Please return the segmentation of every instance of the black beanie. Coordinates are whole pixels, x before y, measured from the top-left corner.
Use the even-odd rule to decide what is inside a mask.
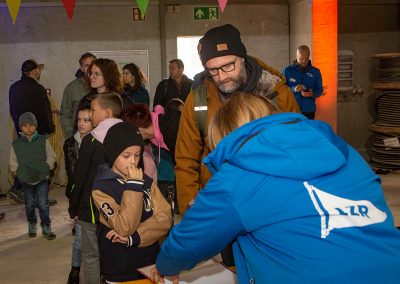
[[[237,55],[238,57],[245,58],[247,57],[246,49],[241,40],[239,30],[232,25],[228,24],[227,25],[219,26],[211,29],[207,31],[203,37],[199,40],[199,44],[198,48],[200,59],[203,65],[204,66],[208,60],[217,57],[229,55]]]
[[[39,66],[35,61],[31,60],[25,60],[27,61],[23,62],[21,69],[22,72],[29,72],[39,67]]]
[[[108,131],[103,142],[105,153],[105,157],[111,168],[113,166],[114,162],[121,153],[127,148],[131,146],[140,146],[142,149],[142,154],[144,145],[143,139],[137,127],[127,122],[121,122],[112,126]]]

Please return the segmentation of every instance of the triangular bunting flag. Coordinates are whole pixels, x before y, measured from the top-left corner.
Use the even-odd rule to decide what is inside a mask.
[[[76,0],[62,0],[64,7],[68,15],[68,18],[71,20],[73,16],[75,6],[76,2]]]
[[[11,16],[13,21],[13,24],[15,24],[16,20],[19,10],[21,4],[21,0],[6,0],[7,5]]]
[[[137,3],[142,15],[145,16],[148,6],[149,2],[149,0],[137,0]]]
[[[222,13],[223,13],[225,8],[228,1],[229,0],[218,0],[219,5]]]
[[[384,222],[387,218],[387,214],[379,209],[368,200],[353,200],[340,197],[323,191],[305,182],[304,185],[308,191],[308,192],[316,210],[319,214],[321,218],[321,238],[326,238],[332,230],[353,227],[361,227]]]

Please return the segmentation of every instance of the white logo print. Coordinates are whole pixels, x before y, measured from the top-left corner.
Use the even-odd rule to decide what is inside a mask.
[[[352,227],[360,227],[383,222],[387,219],[387,214],[374,206],[370,201],[362,200],[357,201],[343,198],[327,193],[305,182],[304,185],[308,191],[315,208],[321,217],[321,238],[326,238],[333,229],[336,229]]]
[[[144,195],[143,193],[143,207],[146,212],[150,212],[152,210],[151,203],[151,198],[150,189],[147,189],[143,191]]]

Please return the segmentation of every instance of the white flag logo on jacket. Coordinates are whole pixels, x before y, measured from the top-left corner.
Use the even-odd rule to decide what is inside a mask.
[[[358,200],[358,201],[342,198],[325,192],[305,182],[304,185],[308,191],[315,208],[321,217],[321,238],[326,238],[333,229],[336,229],[352,227],[359,227],[384,222],[388,215],[374,206],[370,201],[364,200]]]

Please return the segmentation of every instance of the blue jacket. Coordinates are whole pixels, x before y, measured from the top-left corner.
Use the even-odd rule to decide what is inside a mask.
[[[307,120],[303,115],[292,113],[280,113],[256,120],[245,125],[225,137],[204,161],[213,173],[213,177],[199,193],[192,208],[188,210],[181,222],[172,229],[157,259],[157,267],[162,275],[176,275],[180,271],[190,269],[197,263],[215,255],[233,241],[234,254],[239,283],[250,283],[252,278],[257,284],[312,283],[366,283],[400,283],[400,231],[394,227],[393,218],[382,193],[380,179],[356,151],[334,133],[328,125],[320,121]]]
[[[282,73],[286,78],[286,83],[293,93],[300,108],[301,112],[316,112],[316,106],[315,99],[322,95],[323,90],[322,83],[322,78],[321,73],[319,69],[311,65],[311,60],[309,65],[306,69],[301,69],[300,66],[295,63],[285,68]],[[311,89],[314,95],[310,97],[303,97],[301,92],[297,92],[293,89],[300,84],[304,85],[306,89]]]
[[[149,94],[147,90],[143,87],[139,87],[137,90],[134,90],[131,86],[127,85],[124,88],[124,90],[127,96],[135,103],[142,103],[147,105],[148,106],[149,106],[150,100]]]

